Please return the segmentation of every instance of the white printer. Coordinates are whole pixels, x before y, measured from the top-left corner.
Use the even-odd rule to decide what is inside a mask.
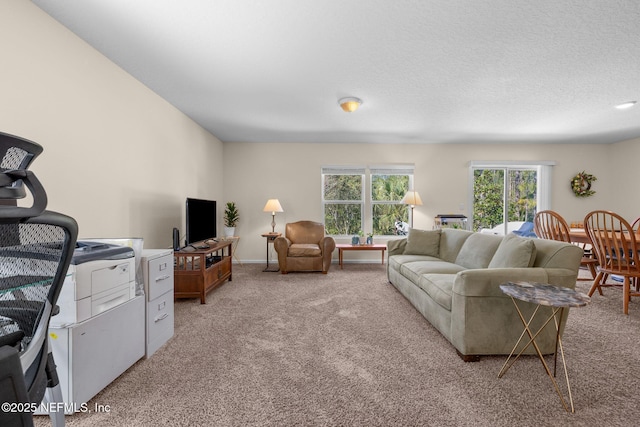
[[[104,242],[87,240],[78,242],[57,303],[60,312],[51,318],[49,330],[49,340],[56,364],[66,414],[74,414],[74,408],[88,401],[145,355],[145,295],[136,295],[136,250],[131,247]]]
[[[129,247],[89,241],[78,241],[67,275],[57,302],[60,309],[59,313],[51,318],[50,326],[62,327],[81,322],[121,304],[135,297],[136,287],[135,254],[133,249]]]

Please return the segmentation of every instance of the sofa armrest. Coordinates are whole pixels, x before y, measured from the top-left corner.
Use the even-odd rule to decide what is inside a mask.
[[[535,268],[509,268],[475,269],[465,270],[458,273],[455,278],[452,291],[455,296],[455,294],[467,297],[488,296],[505,296],[499,288],[500,285],[509,282],[515,282],[519,281],[544,283],[571,288],[575,288],[578,273],[570,269],[562,268]]]
[[[452,291],[454,299],[456,296],[471,297],[484,297],[488,296],[507,297],[501,290],[499,286],[508,282],[521,281],[547,283],[549,277],[546,269],[542,268],[496,268],[494,269],[471,269],[458,272],[455,278]]]
[[[390,240],[387,242],[388,256],[397,255],[403,254],[406,247],[407,242],[407,238],[402,238],[404,239],[400,239]]]

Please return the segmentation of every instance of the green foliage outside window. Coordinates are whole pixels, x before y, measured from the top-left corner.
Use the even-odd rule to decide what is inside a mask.
[[[473,231],[485,228],[492,228],[504,222],[504,217],[505,169],[476,169],[474,175]],[[514,169],[508,171],[507,189],[508,193],[508,222],[515,221],[532,222],[537,209],[537,172],[533,170],[519,170]]]
[[[362,199],[363,177],[359,173],[358,175],[324,175],[324,197],[325,203],[324,207],[325,229],[326,233],[332,235],[351,235],[356,234],[362,227]]]
[[[408,212],[407,205],[399,203],[409,189],[409,175],[372,175],[372,203],[373,235],[395,235],[395,221],[401,221],[408,222]]]
[[[323,181],[324,213],[325,230],[328,235],[354,235],[363,229],[364,220],[363,175],[359,174],[352,175],[344,174],[326,174]],[[408,207],[400,202],[409,187],[409,175],[371,175],[371,189],[372,231],[374,235],[395,235],[395,221],[408,222]]]
[[[362,229],[361,212],[361,204],[325,204],[325,230],[328,235],[356,235]]]
[[[361,201],[362,197],[362,188],[363,184],[361,175],[325,175],[324,180],[324,197],[325,201]]]

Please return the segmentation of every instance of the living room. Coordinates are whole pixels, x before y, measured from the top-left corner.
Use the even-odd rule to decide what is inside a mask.
[[[419,143],[383,144],[344,143],[340,144],[280,142],[257,143],[243,142],[223,143],[121,69],[30,2],[11,1],[3,4],[3,33],[21,35],[3,38],[3,51],[6,59],[3,74],[2,131],[38,142],[46,149],[33,167],[45,184],[49,195],[49,208],[71,215],[79,222],[81,236],[142,236],[149,247],[171,247],[171,229],[184,227],[184,199],[189,196],[237,203],[241,216],[237,231],[242,240],[238,247],[238,258],[249,261],[264,260],[264,242],[261,234],[270,230],[270,214],[261,211],[268,198],[279,198],[285,212],[276,215],[278,231],[286,222],[301,219],[321,220],[321,166],[337,164],[371,165],[376,164],[411,163],[415,165],[414,185],[423,197],[424,205],[416,209],[415,227],[430,229],[436,214],[458,213],[461,204],[468,210],[468,162],[480,160],[554,160],[552,206],[570,221],[580,221],[588,211],[598,208],[610,209],[634,219],[640,209],[639,200],[623,196],[631,193],[638,174],[634,162],[640,152],[637,139],[612,143],[548,143],[423,144]],[[594,196],[586,199],[574,197],[568,181],[582,169],[597,176]],[[222,228],[222,214],[220,210],[218,229]],[[335,114],[347,115],[335,106]]]
[[[218,230],[222,230],[222,206],[225,201],[235,201],[241,214],[236,233],[241,238],[236,255],[244,264],[262,264],[265,260],[265,239],[260,235],[270,230],[271,214],[263,211],[266,200],[278,197],[285,211],[276,215],[276,231],[282,232],[285,223],[305,219],[322,221],[321,188],[321,167],[331,165],[413,164],[415,168],[414,187],[420,192],[424,205],[415,209],[414,227],[431,230],[435,216],[442,213],[469,213],[469,161],[553,161],[551,206],[571,221],[580,221],[593,209],[611,209],[632,220],[640,213],[640,200],[632,196],[640,174],[635,164],[640,155],[640,137],[602,142],[557,142],[515,141],[496,137],[497,142],[434,143],[430,141],[404,141],[400,143],[332,142],[254,142],[238,141],[224,142],[85,42],[30,1],[10,0],[0,3],[0,50],[3,54],[0,107],[0,131],[35,141],[44,147],[44,152],[31,167],[45,186],[49,200],[48,208],[72,216],[79,224],[81,237],[141,237],[148,248],[171,248],[173,227],[184,229],[184,203],[187,196],[219,201]],[[568,185],[573,175],[584,170],[598,177],[592,198],[576,198]],[[366,113],[367,98],[360,110],[350,116],[340,110],[333,93],[328,96],[327,106],[335,110],[335,121],[358,119],[356,114]],[[638,96],[636,86],[633,93],[618,93],[611,102],[621,102]],[[607,105],[611,114],[638,114],[637,108],[620,112]],[[379,263],[379,254],[375,253],[369,259]]]

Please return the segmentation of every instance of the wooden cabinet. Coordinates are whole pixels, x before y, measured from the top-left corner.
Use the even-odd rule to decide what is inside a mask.
[[[231,249],[232,241],[223,241],[210,244],[208,248],[194,250],[190,247],[174,252],[174,298],[194,298],[199,297],[202,304],[206,304],[206,294],[211,290],[221,285],[227,280],[232,281],[232,265],[231,261],[232,255]],[[193,245],[201,248],[202,242]]]

